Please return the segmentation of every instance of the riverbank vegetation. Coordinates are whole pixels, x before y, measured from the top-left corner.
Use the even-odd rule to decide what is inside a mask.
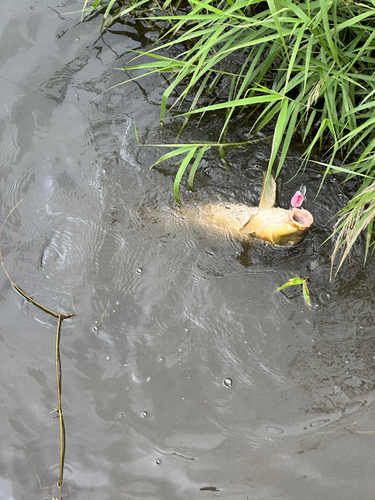
[[[92,2],[85,1],[84,16],[100,11],[103,15],[102,29],[108,27],[115,21],[131,15],[153,24],[160,31],[160,37],[150,50],[135,54],[135,58],[142,56],[142,62],[135,61],[123,70],[136,72],[134,78],[154,73],[164,74],[167,83],[160,105],[160,121],[178,116],[183,118],[182,127],[197,115],[218,114],[222,117],[222,128],[216,145],[224,159],[228,128],[235,117],[243,116],[253,137],[271,124],[274,131],[267,175],[274,169],[276,178],[281,169],[292,140],[302,142],[306,148],[302,158],[302,167],[317,155],[324,156],[324,178],[331,172],[344,173],[346,179],[360,179],[358,193],[342,211],[334,232],[337,236],[332,260],[341,252],[344,259],[363,230],[366,234],[366,257],[371,246],[375,208],[375,1],[331,0],[224,0],[167,0],[162,4],[145,0],[134,2],[99,0]],[[175,196],[177,200],[180,181],[190,166],[189,183],[190,188],[200,161],[211,144],[180,144],[162,158],[183,155],[175,180]]]

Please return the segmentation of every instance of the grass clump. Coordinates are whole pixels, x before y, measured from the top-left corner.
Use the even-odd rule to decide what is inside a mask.
[[[169,83],[162,96],[160,118],[162,123],[191,93],[194,97],[181,115],[186,123],[192,116],[207,113],[222,113],[223,123],[218,142],[224,142],[232,118],[240,114],[248,118],[252,114],[251,131],[254,135],[270,124],[275,125],[268,168],[268,176],[274,166],[276,178],[280,171],[293,138],[298,136],[306,146],[303,160],[305,164],[317,148],[325,152],[325,176],[334,169],[347,173],[349,178],[361,175],[365,182],[356,196],[344,209],[334,232],[339,234],[333,254],[333,260],[346,241],[344,259],[361,230],[366,228],[367,236],[371,236],[374,212],[367,209],[375,200],[375,189],[369,189],[375,172],[375,1],[303,0],[189,0],[179,3],[168,0],[163,4],[146,4],[143,0],[123,6],[122,2],[95,0],[90,8],[105,8],[103,25],[107,25],[142,5],[143,17],[160,26],[162,34],[157,44],[150,51],[138,53],[149,57],[145,62],[128,66],[123,70],[144,70],[145,74],[158,73],[166,75]],[[200,159],[205,151],[186,144],[185,156],[176,177],[175,195],[178,200],[178,187],[187,165],[194,161],[190,176],[190,187]],[[342,162],[342,169],[333,166],[336,159]],[[367,224],[358,224],[364,216]]]
[[[367,258],[369,248],[375,243],[371,241],[375,212],[375,180],[367,187],[362,186],[360,191],[338,214],[339,218],[335,225],[334,232],[338,234],[332,257],[332,265],[340,250],[342,251],[339,265],[336,274],[339,270],[361,232],[366,232],[366,239],[365,262]]]

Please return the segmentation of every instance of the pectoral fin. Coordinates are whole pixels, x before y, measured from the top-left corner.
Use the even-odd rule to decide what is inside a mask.
[[[239,229],[239,232],[242,234],[250,235],[255,233],[255,227],[254,227],[252,219],[253,219],[253,215],[249,220],[243,227]]]
[[[276,196],[276,182],[271,174],[267,181],[267,175],[265,172],[263,182],[262,189],[259,206],[261,208],[271,208],[275,204]]]

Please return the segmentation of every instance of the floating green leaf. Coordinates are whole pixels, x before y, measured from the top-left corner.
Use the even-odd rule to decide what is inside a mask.
[[[292,278],[278,288],[277,291],[280,291],[290,286],[303,284],[305,280],[301,278]]]
[[[304,278],[296,277],[290,279],[285,283],[279,287],[278,287],[277,291],[281,291],[290,286],[295,286],[302,285],[302,290],[304,301],[307,307],[310,309],[312,308],[311,300],[310,295],[307,284],[308,278]]]

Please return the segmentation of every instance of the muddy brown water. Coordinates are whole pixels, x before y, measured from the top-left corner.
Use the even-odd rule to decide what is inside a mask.
[[[161,133],[158,108],[165,81],[155,75],[99,94],[127,76],[112,69],[129,61],[125,49],[138,49],[153,41],[157,33],[142,31],[137,23],[118,27],[100,36],[100,18],[80,24],[80,2],[3,1],[0,8],[0,104],[1,219],[22,199],[7,221],[2,237],[3,259],[14,281],[37,301],[58,312],[74,312],[77,316],[64,322],[61,336],[62,402],[66,428],[65,481],[61,491],[64,498],[99,500],[125,499],[196,500],[200,498],[314,500],[374,498],[374,415],[375,363],[373,286],[375,271],[372,258],[364,270],[360,243],[336,280],[329,282],[331,244],[322,245],[333,225],[327,222],[345,202],[338,180],[330,177],[317,197],[322,173],[312,165],[292,180],[301,151],[291,151],[278,181],[278,204],[285,208],[302,182],[308,186],[306,207],[314,215],[315,223],[303,244],[291,249],[276,249],[209,240],[192,229],[163,229],[141,214],[158,209],[169,215],[174,208],[172,189],[175,170],[170,164],[151,171],[150,167],[164,151],[157,148],[139,148],[134,136],[133,116],[142,142],[148,144],[175,141],[176,125],[170,121]],[[14,290],[3,272],[0,276],[0,499],[9,500],[56,498],[59,463],[59,423],[52,411],[56,406],[55,365],[55,320],[30,304]],[[228,158],[232,173],[229,177],[215,150],[207,153],[196,179],[196,193],[188,194],[182,185],[183,202],[225,201],[257,204],[271,145],[266,141],[231,152]],[[277,287],[294,275],[308,276],[314,310],[306,310],[299,287],[275,294]],[[193,123],[181,137],[185,142],[216,138],[221,124],[205,120],[197,131]],[[237,121],[228,140],[246,140],[247,127]]]

